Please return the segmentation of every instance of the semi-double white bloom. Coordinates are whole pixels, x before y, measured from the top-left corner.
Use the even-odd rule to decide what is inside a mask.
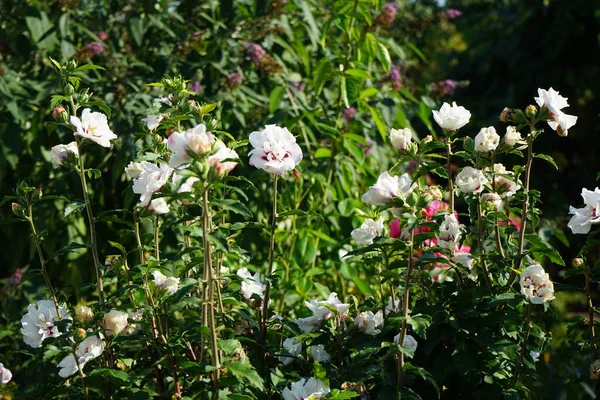
[[[292,170],[299,164],[303,157],[302,152],[294,137],[287,128],[283,128],[276,125],[266,125],[265,129],[252,132],[249,137],[249,141],[253,148],[249,153],[249,164],[270,173],[281,175]]]
[[[167,114],[158,114],[154,115],[148,115],[147,117],[143,118],[142,117],[142,121],[146,123],[147,127],[150,131],[152,131],[156,129]]]
[[[133,161],[129,163],[125,169],[126,176],[131,180],[139,178],[140,174],[145,170],[145,166],[147,163],[147,161],[133,162]]]
[[[544,107],[548,109],[548,113],[551,119],[548,122],[549,126],[561,136],[568,136],[568,130],[577,123],[577,117],[563,113],[562,109],[569,106],[567,98],[559,95],[559,92],[551,88],[548,90],[538,88],[538,97],[535,97],[535,100],[540,107]]]
[[[382,331],[378,328],[383,326],[384,321],[383,318],[383,314],[380,309],[376,314],[371,311],[367,311],[359,313],[356,317],[354,322],[359,331],[369,335],[377,335]]]
[[[500,137],[493,126],[481,128],[480,132],[476,135],[475,139],[475,143],[474,147],[476,152],[489,152],[495,150],[498,146],[500,141]]]
[[[284,339],[283,346],[291,356],[280,356],[279,358],[281,362],[285,365],[289,364],[296,360],[302,350],[302,341],[295,343],[296,337]]]
[[[266,285],[260,281],[260,277],[258,271],[252,276],[246,267],[237,270],[237,275],[243,279],[241,286],[241,293],[245,300],[251,300],[253,293],[262,299],[264,298],[264,292]]]
[[[67,145],[61,144],[52,147],[51,152],[51,160],[53,168],[56,168],[60,166],[72,155],[78,158],[79,154],[78,149],[76,142],[72,142]]]
[[[412,132],[408,127],[403,129],[391,129],[390,134],[390,139],[393,146],[397,149],[401,151],[405,151],[412,140]]]
[[[574,234],[588,234],[592,225],[600,222],[600,190],[597,186],[593,192],[583,187],[581,195],[584,200],[585,207],[581,208],[575,208],[571,205],[569,213],[573,215],[568,224],[568,226]]]
[[[82,305],[80,305],[75,308],[75,314],[78,320],[82,322],[85,322],[93,320],[94,316],[93,310],[90,307]]]
[[[57,337],[62,334],[55,325],[56,319],[65,319],[72,320],[65,307],[59,307],[59,314],[58,316],[54,302],[50,300],[39,300],[36,305],[32,304],[28,305],[28,312],[22,317],[21,322],[22,327],[21,332],[24,337],[23,339],[25,343],[33,348],[39,348],[44,340],[50,337]]]
[[[413,353],[417,351],[418,343],[414,337],[410,335],[406,335],[404,339],[404,341],[403,346],[411,350]],[[400,340],[400,334],[399,334],[394,337],[394,343],[399,344]]]
[[[169,165],[173,168],[177,168],[191,161],[190,153],[194,153],[200,155],[204,155],[210,153],[215,142],[215,138],[211,133],[206,131],[206,127],[204,124],[200,124],[184,132],[175,132],[170,135],[167,142],[167,146],[173,153],[169,160]]]
[[[11,380],[12,378],[12,372],[1,363],[0,364],[0,385],[4,385],[8,384]]]
[[[336,312],[342,319],[345,318],[347,309],[350,307],[350,304],[342,303],[335,292],[332,292],[329,296],[327,300],[323,301],[312,300],[309,302],[305,300],[305,305],[312,311],[313,315],[309,317],[301,318],[294,321],[300,329],[306,332],[312,332],[316,330],[320,327],[322,321],[328,320],[335,315],[331,308],[335,308]]]
[[[159,271],[155,269],[152,273],[154,277],[154,282],[156,286],[159,290],[163,290],[169,295],[173,295],[179,289],[180,278],[172,277],[167,277]]]
[[[74,133],[75,136],[79,136],[91,140],[104,147],[110,147],[110,141],[115,139],[118,137],[111,130],[108,125],[107,118],[105,114],[97,112],[92,112],[88,107],[82,111],[81,119],[75,116],[71,116],[70,119],[71,124],[75,127],[76,131]]]
[[[440,232],[438,238],[438,245],[441,247],[450,249],[454,250],[460,239],[461,234],[460,229],[460,225],[454,213],[446,214],[444,219],[440,225]]]
[[[399,314],[401,310],[400,307],[400,299],[396,299],[392,300],[392,297],[389,297],[388,300],[387,305],[385,309],[385,314],[386,316],[390,314],[390,313]]]
[[[115,309],[111,309],[109,313],[105,314],[103,320],[103,325],[107,336],[117,335],[124,330],[128,323],[128,314],[124,312],[119,311]]]
[[[495,187],[496,191],[502,199],[511,198],[520,188],[520,184],[519,186],[515,179],[511,179],[514,175],[514,171],[508,171],[503,164],[497,162],[494,166],[494,175]]]
[[[484,190],[484,185],[488,183],[488,180],[482,172],[482,171],[469,166],[462,169],[457,175],[455,179],[455,182],[459,190],[464,193],[480,193]]]
[[[166,163],[160,163],[160,166],[152,163],[146,162],[143,167],[143,170],[136,179],[133,180],[133,192],[140,195],[140,201],[139,206],[146,207],[149,205],[152,195],[160,190],[165,185],[173,171]]]
[[[222,176],[228,173],[232,170],[237,166],[237,162],[230,160],[235,160],[239,158],[239,155],[232,149],[228,147],[221,141],[217,140],[215,144],[216,152],[208,157],[208,162],[216,171],[219,176]]]
[[[443,104],[439,111],[433,110],[434,119],[441,128],[447,131],[454,131],[459,129],[466,125],[470,121],[471,114],[468,110],[461,106],[458,106],[454,101],[451,106],[447,103]]]
[[[506,132],[503,140],[504,144],[510,147],[514,147],[518,145],[517,149],[521,150],[527,147],[527,143],[522,137],[521,133],[517,131],[516,126],[507,126]]]
[[[320,344],[321,345],[313,345],[309,347],[310,351],[310,354],[313,360],[317,362],[329,362],[331,361],[331,357],[329,353],[325,350],[324,345]]]
[[[290,385],[290,388],[285,387],[282,393],[284,400],[315,400],[324,398],[326,394],[330,393],[330,388],[326,386],[323,382],[312,377],[307,380],[303,379]]]
[[[521,289],[521,293],[528,298],[529,301],[534,304],[540,304],[554,299],[554,288],[548,273],[546,273],[542,266],[538,264],[533,264],[525,269],[521,274],[520,283]]]
[[[389,204],[393,198],[400,198],[404,200],[413,190],[416,184],[413,184],[409,174],[405,173],[400,176],[391,176],[387,170],[379,176],[375,185],[371,186],[367,192],[362,197],[363,201],[368,204],[376,205],[380,206]]]
[[[154,199],[149,203],[148,208],[148,209],[156,215],[166,214],[166,213],[170,212],[170,208],[168,204],[165,199],[161,197],[161,198]]]
[[[78,371],[78,364],[80,369],[83,370],[84,365],[89,361],[101,355],[104,349],[103,341],[99,337],[94,335],[87,338],[80,343],[76,351],[77,361],[72,353],[68,355],[58,364],[59,372],[59,376],[66,378],[74,374]]]
[[[383,222],[383,218],[379,218],[376,222],[372,219],[366,219],[363,223],[360,228],[354,229],[351,233],[352,238],[356,241],[357,244],[364,245],[368,245],[372,244],[374,239],[380,236],[383,232],[384,227]]]

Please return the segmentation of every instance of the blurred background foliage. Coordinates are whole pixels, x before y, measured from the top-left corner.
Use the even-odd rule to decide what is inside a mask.
[[[297,293],[284,301],[296,305],[313,287],[313,276],[325,274],[341,289],[358,294],[362,284],[350,266],[339,262],[337,250],[352,229],[353,214],[361,193],[393,159],[383,139],[389,127],[412,126],[419,137],[435,133],[430,119],[431,111],[444,101],[456,101],[474,114],[468,129],[471,137],[483,126],[495,125],[501,132],[497,114],[505,107],[524,107],[531,103],[538,87],[558,89],[572,104],[567,112],[580,118],[566,139],[548,131],[536,150],[554,157],[560,171],[541,161],[535,161],[532,187],[541,191],[546,222],[539,234],[549,238],[567,261],[576,254],[584,239],[560,233],[566,228],[568,204],[579,206],[581,186],[594,189],[599,168],[596,159],[600,81],[600,2],[589,0],[511,0],[397,1],[398,11],[389,25],[380,12],[384,1],[227,0],[137,1],[81,0],[35,1],[0,0],[0,193],[8,196],[21,178],[48,194],[80,193],[78,177],[51,168],[49,150],[53,145],[68,142],[71,132],[49,129],[52,96],[59,85],[48,56],[61,62],[73,57],[80,63],[93,62],[107,70],[86,72],[85,80],[96,98],[106,101],[111,108],[110,127],[121,139],[110,155],[98,146],[89,148],[86,162],[103,171],[102,177],[91,183],[98,211],[131,207],[136,202],[122,170],[136,156],[136,139],[148,133],[140,120],[160,92],[145,85],[166,75],[182,74],[198,102],[218,102],[217,117],[222,129],[240,140],[267,122],[288,126],[302,145],[306,159],[298,184],[283,183],[283,192],[291,195],[283,202],[286,208],[321,209],[326,220],[311,217],[292,219],[292,227],[280,227],[283,240],[287,229],[296,229],[290,257],[297,266],[311,265],[311,274],[299,274],[293,286]],[[571,298],[568,291],[583,282],[567,279],[558,288],[556,309],[554,350],[544,355],[546,362],[556,357],[561,363],[544,364],[550,370],[534,386],[544,388],[539,397],[586,398],[587,362],[573,355],[582,331],[568,331],[565,319],[583,310],[584,299]],[[72,289],[79,300],[78,286],[92,280],[92,265],[86,253],[60,251],[73,242],[86,242],[86,228],[82,215],[63,216],[65,201],[43,201],[35,211],[40,230],[47,232],[42,246],[52,260],[50,269],[55,286]],[[0,240],[9,247],[0,260],[2,314],[7,322],[10,308],[19,316],[42,279],[27,280],[38,267],[27,225],[13,222],[9,204],[0,208]],[[120,224],[114,220],[98,225],[100,238],[113,240]],[[257,218],[266,220],[269,199],[255,192]],[[252,251],[262,244],[250,234],[241,246]],[[243,169],[262,190],[267,186],[255,172]],[[251,49],[254,43],[261,45],[267,56],[258,59]],[[559,279],[560,270],[547,266],[554,279]],[[178,238],[165,239],[175,250]],[[358,19],[362,30],[349,29]],[[120,239],[132,249],[131,237]],[[355,279],[348,289],[343,281]],[[15,301],[25,292],[28,299]]]

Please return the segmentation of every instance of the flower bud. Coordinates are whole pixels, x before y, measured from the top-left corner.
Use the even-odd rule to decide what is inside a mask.
[[[64,88],[64,91],[67,96],[71,96],[75,93],[75,89],[74,88],[71,84],[67,84]]]
[[[69,61],[68,65],[68,69],[71,71],[77,68],[77,62],[73,59]]]
[[[501,113],[499,117],[499,120],[502,122],[506,123],[510,121],[512,121],[512,119],[514,112],[513,110],[506,107],[505,107]]]
[[[496,193],[484,193],[481,197],[482,202],[485,209],[491,211],[502,211],[503,207],[503,202],[501,196]]]
[[[94,318],[94,314],[91,308],[90,307],[79,305],[81,306],[76,307],[75,314],[76,312],[76,317],[82,322],[90,321]]]
[[[22,218],[26,218],[25,208],[21,205],[19,203],[13,202],[11,205],[12,211],[16,216]]]
[[[109,313],[105,314],[103,321],[103,325],[106,331],[106,335],[110,336],[118,334],[127,326],[128,320],[128,314],[112,309]]]
[[[538,111],[537,107],[533,105],[528,105],[525,111],[526,116],[530,118],[534,117],[536,115]]]
[[[32,197],[33,201],[38,201],[42,198],[43,194],[43,192],[41,188],[37,188],[33,193]]]
[[[572,261],[572,265],[575,269],[576,268],[583,266],[585,262],[584,261],[582,258],[574,258]]]
[[[422,144],[426,144],[432,142],[433,140],[433,139],[432,135],[428,135],[422,140]]]
[[[435,201],[442,201],[443,199],[443,194],[439,187],[437,186],[429,186],[423,193],[424,197],[432,199],[431,200],[427,202]]]
[[[85,339],[87,335],[86,331],[84,329],[80,328],[76,331],[75,335],[76,339],[81,340]]]
[[[56,121],[63,122],[63,120],[62,116],[63,112],[66,112],[65,108],[63,106],[59,105],[52,110],[52,116]]]

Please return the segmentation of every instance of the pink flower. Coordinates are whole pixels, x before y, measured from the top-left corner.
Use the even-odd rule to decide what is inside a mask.
[[[246,55],[251,61],[255,63],[259,61],[266,55],[266,51],[259,45],[254,43],[250,43],[247,48],[246,51]]]

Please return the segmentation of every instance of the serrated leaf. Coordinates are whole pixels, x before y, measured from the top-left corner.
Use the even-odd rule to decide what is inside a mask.
[[[85,202],[75,201],[73,201],[66,205],[64,212],[64,216],[65,218],[74,213],[77,213],[81,211],[85,206]]]
[[[240,362],[228,363],[225,367],[230,373],[241,381],[245,381],[249,382],[252,386],[260,390],[264,390],[264,385],[263,380],[252,366],[252,365],[247,362]]]
[[[90,70],[104,70],[106,69],[98,65],[90,64],[86,64],[76,68],[73,72],[80,72]]]
[[[559,169],[558,166],[552,157],[548,155],[544,154],[535,154],[534,158],[538,158],[542,159],[546,161],[552,165],[558,170]]]

